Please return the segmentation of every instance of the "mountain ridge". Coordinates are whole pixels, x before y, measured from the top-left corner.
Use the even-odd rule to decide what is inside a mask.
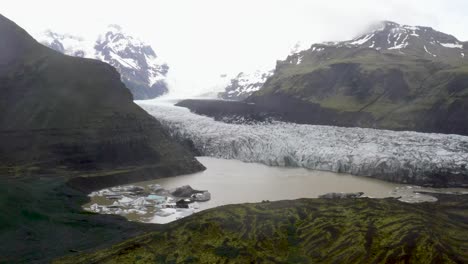
[[[401,25],[393,22],[382,22],[365,33],[347,41],[314,44],[308,49],[291,54],[285,59],[277,62],[273,75],[269,77],[260,89],[247,98],[245,102],[256,105],[254,110],[246,110],[249,114],[253,112],[265,113],[285,121],[321,125],[346,126],[396,130],[403,130],[468,135],[468,68],[467,45],[453,36],[425,27]],[[245,111],[227,105],[221,109],[214,106],[208,110],[198,104],[188,103],[187,106],[196,112],[200,110],[207,115],[218,117],[224,113],[229,116],[236,115],[242,116]]]
[[[123,30],[121,26],[113,24],[108,26],[104,33],[98,35],[95,40],[89,40],[82,37],[69,34],[60,34],[51,30],[47,30],[37,35],[39,42],[48,47],[67,55],[81,57],[96,59],[107,63],[116,68],[121,75],[123,81],[132,93],[135,99],[151,99],[162,95],[168,92],[168,86],[166,80],[166,76],[169,70],[169,66],[160,60],[150,45],[130,35]]]
[[[346,47],[349,48],[366,48],[388,52],[396,52],[401,54],[414,55],[429,58],[439,57],[438,60],[443,59],[448,59],[453,60],[457,58],[461,59],[465,59],[464,43],[452,35],[438,31],[430,27],[402,25],[391,21],[382,21],[374,25],[371,30],[358,36],[351,40],[334,42],[328,42],[313,44],[309,50],[320,52],[327,48],[333,47],[338,48]],[[306,51],[302,51],[293,54],[300,54]]]
[[[273,70],[267,71],[262,71],[258,70],[251,73],[247,73],[241,72],[230,80],[230,84],[227,86],[223,92],[218,93],[218,97],[227,100],[244,100],[252,94],[260,89],[269,77],[273,74]]]
[[[317,57],[323,57],[319,59],[315,58],[314,64],[326,63],[327,59],[327,53],[335,53],[339,52],[343,53],[343,49],[365,49],[394,54],[403,54],[420,58],[443,61],[444,63],[457,64],[462,64],[465,59],[465,54],[468,55],[468,47],[467,43],[459,40],[451,35],[440,32],[430,27],[402,25],[391,21],[382,21],[372,25],[369,30],[362,34],[360,34],[351,40],[325,42],[312,44],[308,49],[300,49],[298,43],[286,60],[281,61],[277,64],[277,68],[284,64],[301,64],[306,56],[310,56],[310,52],[315,52]],[[219,97],[225,99],[243,100],[259,90],[266,83],[267,78],[272,76],[275,70],[265,73],[267,77],[253,82],[249,81],[256,74],[258,75],[258,71],[250,74],[240,73],[240,75],[232,79],[231,83]],[[341,59],[348,57],[350,54],[344,53]]]
[[[0,32],[2,36],[0,48],[0,58],[4,59],[0,69],[0,87],[2,94],[0,101],[0,132],[2,136],[0,155],[0,165],[12,168],[24,166],[35,167],[45,167],[65,166],[75,169],[103,169],[121,166],[139,166],[147,164],[172,164],[167,169],[183,173],[203,168],[184,148],[173,141],[157,120],[133,103],[131,94],[120,79],[120,75],[114,67],[96,60],[67,56],[41,45],[26,32],[11,21],[4,17],[0,17]]]

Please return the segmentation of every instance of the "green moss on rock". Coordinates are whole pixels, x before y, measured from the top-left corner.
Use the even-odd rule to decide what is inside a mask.
[[[438,203],[405,204],[393,199],[306,199],[255,204],[230,205],[208,210],[170,224],[164,230],[145,235],[97,252],[66,257],[55,263],[135,263],[184,263],[188,259],[196,259],[198,263],[466,263],[468,259],[468,240],[467,195],[464,196],[441,196]]]

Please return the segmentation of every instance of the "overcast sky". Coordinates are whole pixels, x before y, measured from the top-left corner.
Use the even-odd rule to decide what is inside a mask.
[[[273,68],[277,59],[284,59],[297,41],[307,46],[316,42],[349,39],[364,31],[370,23],[381,20],[389,20],[404,24],[430,26],[447,33],[453,34],[461,40],[468,40],[468,0],[274,0],[127,0],[86,0],[74,1],[52,0],[2,0],[1,12],[31,33],[49,29],[62,33],[71,33],[87,37],[97,35],[107,24],[119,24],[126,30],[152,45],[158,55],[168,62],[171,69],[171,78],[175,81],[172,88],[180,93],[191,94],[210,89],[223,73],[232,74],[242,71]]]

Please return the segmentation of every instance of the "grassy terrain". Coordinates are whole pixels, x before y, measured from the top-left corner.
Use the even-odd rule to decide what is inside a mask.
[[[303,103],[317,105],[322,110],[332,114],[310,119],[309,123],[347,126],[353,123],[360,126],[399,130],[403,129],[432,132],[468,134],[468,117],[465,113],[468,106],[468,75],[467,60],[460,59],[460,53],[454,52],[454,57],[446,56],[428,58],[420,54],[418,50],[401,53],[397,51],[380,51],[364,48],[324,46],[320,53],[311,49],[290,56],[284,61],[278,62],[274,75],[270,77],[262,88],[246,100],[253,102],[267,104],[272,96],[300,99]],[[349,118],[344,121],[339,117],[342,113],[348,113],[356,119]],[[301,57],[301,64],[296,64],[297,56]],[[362,114],[367,115],[366,119],[362,121]],[[280,108],[276,111],[291,111]]]
[[[80,254],[60,259],[55,263],[466,263],[468,259],[468,196],[441,196],[439,202],[412,205],[402,203],[392,199],[339,199],[335,200],[317,199],[306,199],[255,204],[230,205],[205,211],[168,225],[163,231],[152,232],[106,249],[86,254]]]

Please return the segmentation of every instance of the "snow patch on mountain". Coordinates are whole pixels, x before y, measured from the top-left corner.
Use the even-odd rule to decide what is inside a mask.
[[[319,52],[325,49],[323,48],[319,48],[315,46],[314,45],[311,49],[312,52],[316,52],[315,51]]]
[[[455,48],[462,49],[463,47],[463,45],[457,42],[455,43],[440,43],[440,45],[441,45],[448,48]]]
[[[424,49],[426,53],[430,54],[431,56],[435,57],[438,56],[428,51],[427,47],[424,45]]]
[[[304,56],[302,55],[301,55],[299,56],[298,56],[296,65],[297,64],[301,64],[302,61]]]
[[[348,44],[351,45],[362,45],[370,40],[374,35],[375,34],[368,34],[370,35],[365,35],[357,38]]]

